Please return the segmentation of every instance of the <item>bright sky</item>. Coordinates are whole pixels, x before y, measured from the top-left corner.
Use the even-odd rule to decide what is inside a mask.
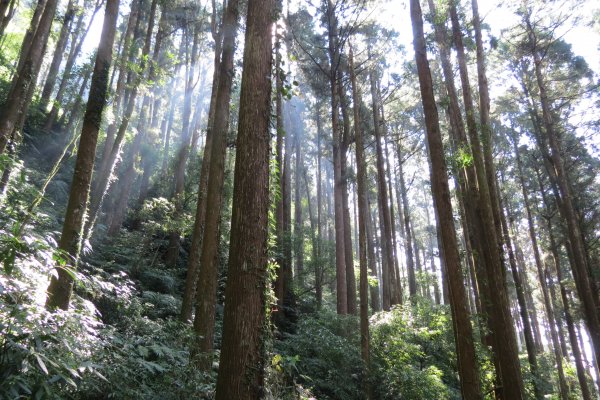
[[[573,46],[574,53],[584,57],[592,69],[600,73],[600,35],[586,24],[591,20],[592,14],[590,10],[600,10],[600,5],[593,0],[586,0],[578,9],[583,19],[583,23],[565,33],[565,40]],[[412,53],[412,30],[408,4],[408,0],[388,0],[375,14],[378,21],[382,22],[384,26],[393,27],[400,32],[400,42]],[[493,0],[478,0],[480,14],[486,24],[490,26],[492,34],[496,37],[501,37],[501,31],[516,23],[517,18],[507,6],[512,2],[500,2]],[[427,12],[427,7],[422,0],[423,11]],[[587,9],[587,13],[582,12]]]

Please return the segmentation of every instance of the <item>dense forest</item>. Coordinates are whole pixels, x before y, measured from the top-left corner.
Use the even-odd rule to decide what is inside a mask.
[[[499,399],[600,399],[600,5],[586,0],[317,0],[0,0],[0,399],[340,399]]]

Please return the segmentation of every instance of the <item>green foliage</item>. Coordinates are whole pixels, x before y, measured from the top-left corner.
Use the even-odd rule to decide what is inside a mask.
[[[396,308],[389,312],[376,314],[372,319],[372,379],[377,398],[386,399],[459,399],[460,395],[456,370],[456,357],[454,351],[454,343],[449,312],[443,307],[431,305],[428,301],[418,301],[416,305],[403,308]]]
[[[289,335],[283,341],[276,343],[276,350],[280,352],[280,356],[272,360],[276,369],[280,369],[302,385],[311,389],[319,399],[341,399],[348,400],[361,398],[360,382],[361,366],[358,329],[358,320],[351,316],[345,317],[329,312],[323,312],[314,316],[304,315],[299,321],[296,333]]]

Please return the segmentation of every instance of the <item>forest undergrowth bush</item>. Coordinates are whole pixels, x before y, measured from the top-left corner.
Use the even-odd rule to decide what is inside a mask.
[[[141,262],[145,267],[150,261],[137,253],[130,257],[123,253],[119,263],[108,262],[107,258],[100,257],[92,262],[81,261],[79,271],[69,270],[75,279],[75,292],[69,311],[48,312],[44,306],[49,278],[61,261],[56,243],[57,231],[47,228],[56,225],[56,216],[46,210],[51,204],[49,200],[32,216],[27,207],[38,193],[35,184],[28,179],[28,171],[19,164],[13,173],[13,182],[3,199],[0,229],[0,399],[32,398],[37,399],[130,399],[134,398],[153,399],[210,398],[214,390],[214,373],[202,374],[190,366],[188,350],[192,332],[190,327],[172,318],[178,311],[181,302],[172,295],[173,289],[153,291],[148,280],[133,280],[129,273],[132,263]],[[158,266],[146,271],[161,278],[166,276],[178,280]],[[125,252],[137,247],[120,243],[118,247]],[[124,235],[124,240],[139,240],[131,235]],[[102,244],[96,249],[102,255]],[[38,231],[49,232],[42,236]]]

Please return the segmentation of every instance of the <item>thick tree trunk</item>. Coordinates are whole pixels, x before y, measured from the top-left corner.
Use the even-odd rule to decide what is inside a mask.
[[[239,22],[239,0],[229,0],[223,19],[223,47],[216,98],[213,131],[206,197],[207,208],[200,260],[199,279],[197,283],[197,291],[196,312],[194,320],[194,329],[196,336],[193,351],[198,367],[205,371],[209,370],[212,364],[218,272],[219,266],[218,253],[220,240],[220,224],[223,192],[227,135],[229,123],[229,110],[234,72],[234,56],[236,44],[235,40]],[[233,242],[230,250],[233,254]],[[236,165],[241,161],[237,158]]]
[[[458,247],[454,225],[444,152],[430,69],[426,49],[421,8],[418,0],[410,0],[410,8],[414,40],[413,41],[426,127],[426,135],[431,163],[431,187],[435,208],[439,217],[445,263],[450,292],[450,299],[458,360],[458,366],[461,383],[461,392],[464,399],[468,400],[482,398],[477,360],[476,356],[471,323],[468,310],[468,303],[462,276]]]
[[[228,275],[223,323],[223,337],[216,391],[216,400],[254,400],[261,397],[264,389],[264,355],[263,335],[265,327],[265,314],[267,282],[267,266],[268,260],[267,241],[269,198],[269,147],[270,139],[269,124],[271,108],[272,26],[275,10],[275,0],[249,0],[248,7],[238,129]]]
[[[77,156],[72,184],[59,247],[69,258],[65,262],[75,268],[77,263],[82,242],[83,227],[85,219],[95,155],[96,145],[107,94],[108,81],[118,14],[119,0],[107,0],[101,40],[98,48],[92,80]],[[46,306],[50,309],[60,308],[64,310],[68,310],[73,284],[73,277],[60,265],[57,269],[58,276],[53,276],[49,286]]]
[[[515,334],[509,303],[502,263],[502,256],[500,252],[496,230],[488,227],[495,226],[494,209],[492,196],[487,179],[485,166],[475,120],[475,113],[467,69],[466,58],[456,7],[455,0],[451,0],[450,13],[452,23],[453,35],[458,58],[466,116],[467,126],[480,194],[479,200],[480,216],[483,227],[487,227],[482,230],[483,251],[487,280],[491,303],[491,309],[488,315],[493,342],[493,349],[497,366],[497,374],[499,385],[496,392],[501,399],[519,400],[523,398],[524,387],[521,373]]]

